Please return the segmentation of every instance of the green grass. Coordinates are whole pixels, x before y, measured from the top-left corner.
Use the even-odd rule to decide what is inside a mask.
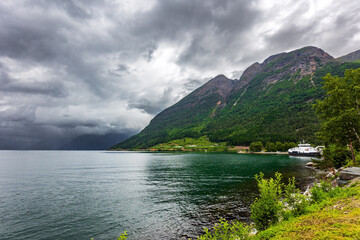
[[[250,234],[250,227],[242,224],[238,221],[234,221],[230,223],[224,223],[224,219],[214,226],[212,232],[206,229],[204,235],[198,237],[198,239],[253,239],[257,240],[264,239],[287,239],[291,240],[300,239],[360,239],[360,184],[354,185],[343,188],[336,188],[324,195],[322,201],[308,205],[306,211],[307,213],[298,217],[293,217],[274,225],[267,229],[256,234]],[[228,229],[232,226],[237,226],[237,228],[232,227],[232,232]]]
[[[285,221],[264,231],[259,233],[254,239],[360,239],[360,186],[345,189],[337,196],[331,199],[326,200],[309,208],[310,213],[287,221]]]
[[[206,135],[201,137],[197,138],[188,138],[177,139],[170,141],[166,143],[161,143],[151,147],[149,149],[161,151],[200,151],[221,152],[228,151],[228,149],[225,142],[219,143],[211,142]]]

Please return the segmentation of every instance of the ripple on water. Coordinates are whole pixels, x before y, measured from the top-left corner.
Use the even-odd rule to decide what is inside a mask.
[[[291,159],[286,156],[260,156],[229,154],[165,154],[143,153],[118,153],[62,151],[1,151],[0,158],[0,228],[0,239],[6,240],[15,239],[88,239],[114,239],[126,229],[130,239],[187,239],[202,234],[202,227],[210,227],[221,218],[249,221],[249,206],[257,193],[254,175],[261,171],[270,177],[275,171],[286,172],[305,180],[309,175],[309,170],[302,167],[305,161],[299,159]]]

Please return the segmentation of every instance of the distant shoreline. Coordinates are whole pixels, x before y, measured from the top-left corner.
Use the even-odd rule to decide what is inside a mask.
[[[189,153],[229,153],[246,154],[265,155],[288,155],[288,152],[258,152],[240,151],[231,150],[225,151],[215,151],[195,150],[183,150],[179,149],[175,150],[169,150],[149,149],[123,149],[119,150],[115,149],[110,149],[107,151],[119,151],[138,152],[178,152]]]
[[[250,154],[265,155],[288,155],[288,152],[237,152],[240,154]]]

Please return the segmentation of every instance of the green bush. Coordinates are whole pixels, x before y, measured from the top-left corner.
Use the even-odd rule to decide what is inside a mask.
[[[125,231],[121,234],[119,235],[121,236],[117,237],[117,240],[126,240],[127,238],[127,231]],[[94,238],[91,238],[91,240],[94,240]]]
[[[280,215],[282,208],[282,204],[280,200],[282,194],[281,173],[275,173],[275,178],[270,178],[272,179],[267,180],[263,178],[263,173],[259,173],[261,174],[255,176],[259,189],[260,195],[251,206],[251,219],[255,222],[255,227],[259,230],[263,230],[274,224],[279,221]]]
[[[205,233],[201,236],[197,237],[197,239],[202,240],[215,240],[220,239],[233,240],[238,239],[240,240],[249,239],[250,227],[245,225],[244,223],[238,221],[234,221],[230,223],[229,223],[224,219],[220,219],[219,223],[216,223],[213,228],[214,231],[212,233],[208,228],[204,228]]]
[[[320,182],[322,183],[318,184],[311,188],[311,198],[312,202],[317,203],[318,203],[330,197],[332,191],[331,183],[327,182]]]
[[[294,177],[290,179],[289,178],[289,183],[284,188],[285,195],[285,199],[282,201],[287,205],[287,209],[284,209],[283,213],[282,214],[284,219],[287,219],[291,217],[296,217],[306,213],[306,208],[308,205],[308,201],[307,203],[306,197],[301,194],[299,189],[296,189],[295,184],[295,179]]]
[[[263,148],[263,144],[260,142],[252,142],[250,145],[250,151],[253,152],[261,152]]]
[[[275,177],[270,179],[264,179],[261,172],[260,175],[256,175],[256,179],[259,187],[260,195],[251,206],[251,219],[254,221],[256,229],[263,230],[278,222],[281,219],[287,219],[305,214],[308,203],[306,197],[301,194],[299,189],[296,189],[295,184],[295,178],[290,178],[287,185],[281,183],[281,179],[282,177],[280,173],[275,173]]]
[[[358,153],[355,158],[355,160],[356,166],[360,166],[360,153]]]
[[[117,239],[118,240],[126,240],[127,238],[127,231],[123,231],[125,232],[121,234],[120,235]]]

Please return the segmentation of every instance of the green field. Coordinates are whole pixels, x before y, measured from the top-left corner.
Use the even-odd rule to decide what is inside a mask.
[[[150,150],[165,151],[190,151],[211,152],[223,152],[228,151],[228,147],[226,146],[226,142],[217,143],[213,142],[211,142],[207,136],[201,136],[203,137],[195,138],[185,138],[173,140],[166,143],[164,143],[158,144],[149,148]]]

